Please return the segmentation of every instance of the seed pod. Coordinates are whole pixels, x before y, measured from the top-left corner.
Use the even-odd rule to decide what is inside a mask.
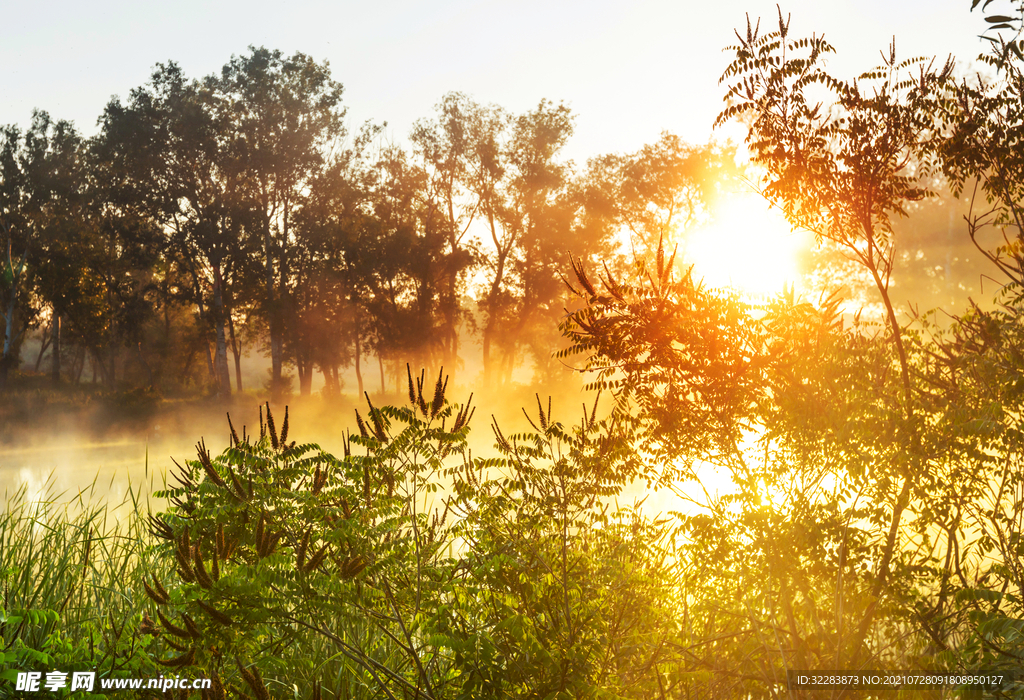
[[[269,404],[269,402],[266,404],[267,408],[267,422],[268,432],[271,440],[272,446],[275,451],[279,449],[279,442],[276,429]]]
[[[228,626],[232,624],[232,619],[227,615],[201,600],[196,600],[197,604],[216,622],[224,626]]]
[[[206,473],[211,480],[219,486],[226,487],[226,484],[221,476],[217,472],[213,464],[208,450],[205,445],[205,441],[202,439],[196,444],[196,448],[199,460]]]
[[[212,700],[226,700],[226,693],[223,685],[218,673],[214,670],[212,673],[210,694]]]
[[[236,657],[236,662],[240,672],[247,685],[253,690],[258,700],[271,700],[271,697],[263,682],[259,669],[255,667],[251,670],[245,668]]]
[[[220,575],[219,567],[218,563],[218,559],[215,552],[212,561],[211,574],[213,581],[219,581]]]
[[[193,570],[188,556],[183,554],[179,549],[175,552],[178,565],[178,572],[182,579],[189,583],[196,582],[196,575]]]
[[[435,418],[443,406],[444,400],[444,395],[447,387],[448,377],[444,378],[444,382],[442,386],[442,383],[443,368],[441,368],[435,388],[434,396],[431,405],[430,415],[431,419]]]
[[[227,418],[229,425],[231,441],[231,445],[237,447],[239,443],[238,436],[233,425],[230,416],[229,411],[227,414]]]
[[[189,665],[193,662],[195,655],[195,649],[193,648],[181,656],[175,658],[164,660],[157,659],[157,662],[165,666],[178,668]]]
[[[304,532],[296,551],[296,568],[302,570],[305,560],[306,552],[310,535],[311,534],[312,526]]]
[[[207,572],[202,558],[199,544],[197,543],[193,548],[193,552],[194,571],[199,585],[206,589],[212,588],[212,580]]]
[[[280,438],[281,448],[285,449],[287,445],[287,439],[289,428],[289,412],[287,404],[285,410],[285,415],[282,426],[281,431]]]
[[[192,638],[188,631],[174,624],[164,616],[161,611],[157,610],[157,614],[160,621],[167,631],[174,636],[186,639]]]
[[[160,636],[161,634],[160,630],[156,626],[152,619],[148,615],[145,611],[139,627],[139,632],[143,634],[149,634],[155,636]]]
[[[265,537],[265,523],[266,517],[264,512],[261,512],[257,525],[255,534],[256,546],[258,553],[262,550]],[[261,558],[264,555],[260,554]]]
[[[173,649],[179,652],[185,652],[189,650],[190,646],[185,643],[178,643],[174,641],[172,637],[164,635],[163,638],[163,643]]]
[[[316,552],[303,569],[305,573],[315,570],[325,559],[329,552],[329,544],[325,544],[321,549]]]
[[[155,602],[159,605],[165,605],[169,602],[169,598],[159,595],[159,593],[152,588],[144,580],[143,584],[147,595]]]
[[[357,408],[355,410],[357,421],[357,425],[360,431],[360,435],[364,438],[369,438],[369,433],[365,424]]]
[[[244,501],[248,501],[251,497],[251,493],[248,496],[242,484],[236,475],[233,469],[228,464],[227,470],[235,490],[235,494],[238,499]]]
[[[219,524],[215,538],[215,547],[217,558],[225,559],[224,554],[226,548],[226,542],[223,524]]]
[[[190,636],[194,639],[200,639],[202,636],[201,632],[193,619],[187,614],[182,614],[183,621]]]
[[[359,555],[352,555],[345,559],[340,568],[340,574],[343,579],[351,579],[365,569],[368,563]]]
[[[169,594],[154,574],[153,573],[152,578],[157,593],[167,600],[169,600]]]

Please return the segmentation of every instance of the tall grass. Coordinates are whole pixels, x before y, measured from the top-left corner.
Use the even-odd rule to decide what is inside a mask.
[[[135,632],[146,604],[140,579],[151,563],[150,536],[145,526],[146,505],[140,501],[141,488],[129,488],[124,500],[115,506],[98,499],[95,479],[90,488],[77,494],[57,493],[51,473],[40,497],[31,498],[26,485],[5,494],[5,508],[0,517],[0,595],[3,601],[0,616],[0,698],[14,696],[14,679],[18,671],[95,671],[98,678],[158,672],[144,652],[147,642]]]

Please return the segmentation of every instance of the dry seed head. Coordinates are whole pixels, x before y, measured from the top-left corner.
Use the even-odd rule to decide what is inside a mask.
[[[359,429],[361,437],[365,438],[369,438],[369,434],[366,426],[357,408],[355,410],[357,422],[357,425]]]
[[[168,599],[160,595],[144,581],[143,583],[146,594],[156,603],[159,605],[165,605],[169,602]]]
[[[270,696],[264,684],[258,668],[248,669],[242,664],[240,660],[236,657],[236,663],[243,678],[256,695],[259,700],[270,700]]]
[[[425,370],[421,370],[421,374],[417,381],[417,403],[423,416],[426,417],[428,414],[428,408],[423,395],[423,389],[425,381]]]
[[[265,535],[265,513],[261,511],[260,517],[258,521],[255,533],[256,544],[257,550],[262,548]]]
[[[199,543],[193,546],[192,555],[194,565],[194,569],[198,584],[206,589],[212,588],[213,582],[205,567],[202,557]]]
[[[165,666],[179,668],[189,665],[193,662],[195,655],[195,649],[193,648],[181,656],[166,660],[157,659],[157,663]]]
[[[210,480],[219,486],[224,487],[227,485],[217,472],[213,464],[208,450],[205,445],[205,441],[202,439],[196,444],[196,448],[200,463]]]
[[[158,617],[161,623],[168,632],[173,635],[180,638],[188,639],[192,638],[188,631],[174,624],[166,617],[163,614],[160,610],[157,610]]]
[[[246,492],[231,466],[230,465],[226,465],[227,470],[235,489],[237,498],[242,501],[248,501],[251,497],[251,493],[247,496]]]
[[[237,446],[239,443],[239,439],[231,420],[229,411],[226,415],[229,424],[230,436],[230,444],[233,446]]]
[[[222,682],[217,671],[212,672],[211,694],[212,700],[226,700],[226,693]]]
[[[281,448],[284,450],[287,444],[287,439],[289,428],[289,410],[286,404],[285,411],[285,415],[284,420],[282,426],[280,437]]]
[[[381,443],[387,443],[387,436],[380,410],[374,408],[367,392],[363,392],[368,404],[369,410],[368,414],[373,428],[374,437]]]
[[[144,612],[143,618],[139,627],[139,632],[142,634],[147,634],[155,636],[160,636],[161,632],[156,626],[153,620],[148,616],[148,612]]]
[[[416,398],[416,394],[411,373],[411,367],[408,362],[407,365],[408,389],[409,395],[410,403],[414,411],[417,404]]]
[[[276,549],[279,542],[282,538],[284,534],[283,530],[278,532],[268,537],[267,556],[271,555]]]
[[[175,552],[177,562],[179,566],[178,572],[182,579],[189,583],[195,582],[196,578],[196,575],[193,570],[188,554],[183,552],[179,547]]]
[[[321,549],[316,552],[303,569],[304,573],[308,573],[320,566],[329,553],[329,545],[325,544]]]
[[[296,567],[301,570],[305,562],[305,558],[312,527],[309,527],[303,534],[296,552]]]
[[[201,600],[196,600],[197,604],[216,622],[224,626],[228,626],[232,624],[232,620],[229,616],[218,610]]]
[[[162,638],[164,644],[170,647],[179,652],[186,652],[190,648],[189,644],[183,643],[177,643],[172,636],[163,635]]]
[[[442,385],[443,367],[442,367],[439,374],[435,387],[434,395],[430,407],[430,418],[433,419],[440,411],[443,405],[445,392],[447,384],[447,378],[445,378]]]
[[[273,449],[278,451],[279,447],[279,441],[269,402],[266,403],[267,413],[267,427]]]
[[[200,639],[202,635],[194,620],[188,614],[183,614],[182,618],[188,632],[193,639]]]
[[[223,524],[221,522],[218,526],[215,538],[215,546],[217,557],[223,559],[226,548],[226,542]]]

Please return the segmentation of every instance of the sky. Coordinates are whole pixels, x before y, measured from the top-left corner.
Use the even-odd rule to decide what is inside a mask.
[[[330,64],[334,78],[343,84],[351,128],[367,120],[387,122],[390,139],[404,141],[415,119],[430,117],[434,106],[447,91],[459,91],[517,112],[531,109],[542,99],[567,103],[576,115],[576,132],[566,151],[577,163],[602,153],[635,151],[667,129],[693,143],[707,142],[724,94],[717,81],[729,58],[722,49],[734,42],[733,29],[745,26],[747,12],[771,29],[778,25],[775,3],[762,0],[587,2],[552,0],[416,2],[412,0],[383,0],[379,2],[296,0],[288,4],[263,0],[206,2],[183,0],[173,5],[135,0],[100,0],[88,3],[61,1],[46,3],[9,3],[0,27],[0,124],[28,125],[33,108],[45,109],[55,118],[72,120],[86,137],[96,132],[96,121],[108,100],[145,83],[157,62],[177,61],[191,78],[216,72],[234,55],[245,53],[250,45],[303,53]],[[970,0],[860,0],[856,2],[789,1],[783,7],[794,35],[822,34],[838,49],[830,64],[835,73],[848,78],[881,62],[879,52],[896,36],[898,55],[973,58],[983,49],[977,36],[985,24],[978,12],[970,13]]]

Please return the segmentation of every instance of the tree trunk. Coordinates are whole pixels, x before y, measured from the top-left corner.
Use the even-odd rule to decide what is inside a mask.
[[[272,365],[271,370],[271,392],[273,400],[279,399],[283,392],[282,372],[283,368],[283,344],[279,300],[275,299],[272,237],[269,217],[264,217],[265,291],[267,301],[268,319]]]
[[[358,325],[358,314],[357,319],[355,337],[355,355],[354,362],[358,388],[358,395],[362,396],[364,392],[364,386],[361,368],[361,352],[360,337]]]
[[[382,395],[386,393],[385,375],[384,366],[384,361],[382,356],[378,353],[378,361],[380,373],[381,391]]]
[[[213,306],[212,313],[215,329],[215,377],[218,393],[223,399],[231,396],[230,375],[227,359],[227,339],[225,329],[225,313],[222,287],[223,283],[220,265],[214,265]]]
[[[313,373],[313,367],[311,362],[296,359],[299,377],[300,393],[301,396],[307,396],[311,395],[311,388]]]
[[[61,366],[61,321],[59,313],[54,309],[52,318],[51,333],[52,356],[51,361],[51,381],[54,386],[58,386],[60,382]]]
[[[34,368],[34,372],[38,373],[41,363],[41,361],[45,353],[46,349],[48,349],[51,341],[50,333],[44,332],[41,341],[40,349]]]
[[[87,357],[86,351],[84,347],[80,347],[75,359],[74,371],[75,375],[74,384],[79,385],[81,378],[85,365]]]
[[[236,393],[241,393],[243,389],[240,358],[241,352],[241,342],[236,340],[236,336],[232,317],[230,311],[227,314],[228,326],[230,337],[230,343],[232,351],[235,369],[236,387],[235,389]]]

